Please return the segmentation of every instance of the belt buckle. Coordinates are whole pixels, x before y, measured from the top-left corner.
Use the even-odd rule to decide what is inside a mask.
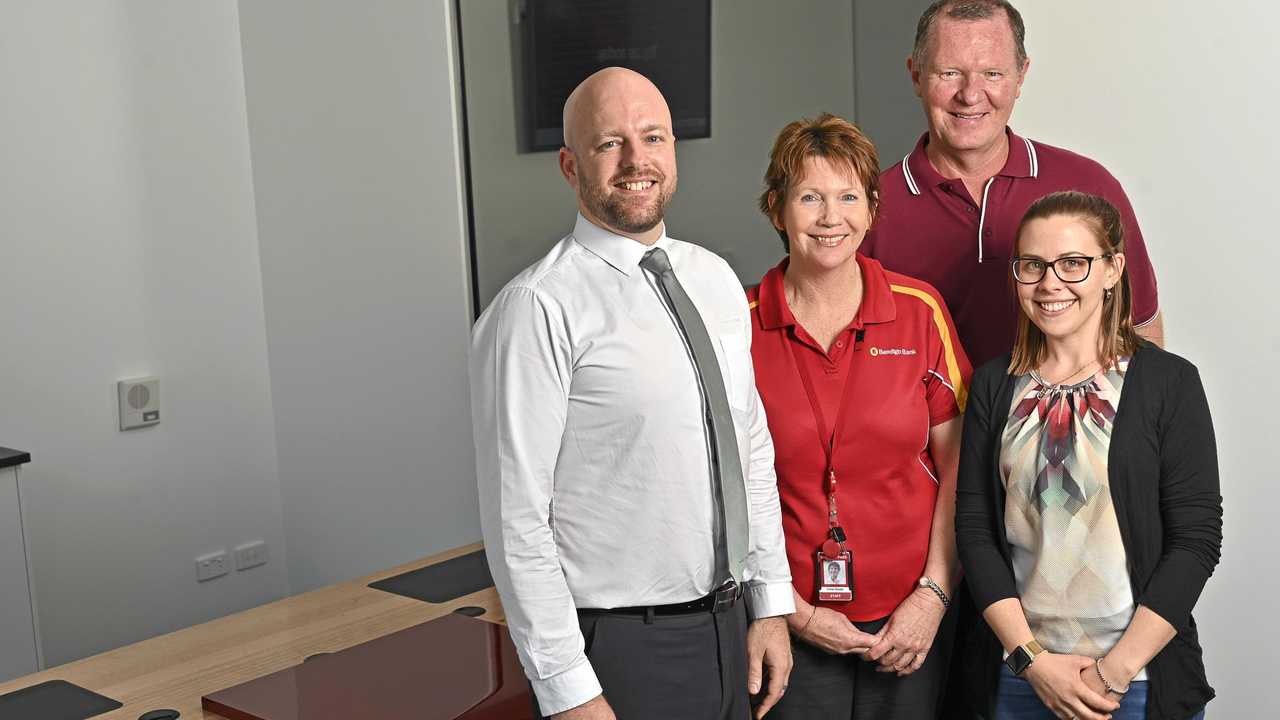
[[[740,586],[733,580],[729,580],[723,585],[715,591],[713,605],[711,609],[712,613],[718,613],[731,608],[735,605],[739,595]]]

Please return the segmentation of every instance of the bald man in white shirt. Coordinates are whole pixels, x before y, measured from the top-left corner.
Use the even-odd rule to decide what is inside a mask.
[[[578,215],[573,232],[504,287],[475,325],[470,365],[482,524],[488,558],[513,639],[543,715],[565,719],[740,719],[749,713],[749,694],[756,695],[755,717],[762,717],[784,692],[792,661],[784,616],[794,611],[779,511],[771,441],[752,373],[749,318],[742,286],[726,262],[708,250],[668,237],[662,217],[678,181],[671,116],[663,96],[649,80],[630,70],[610,67],[587,78],[566,101],[560,170],[578,197]]]

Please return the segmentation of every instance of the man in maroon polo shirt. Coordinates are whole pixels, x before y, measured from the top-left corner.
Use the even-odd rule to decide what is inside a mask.
[[[1017,310],[1008,275],[1018,221],[1032,202],[1051,192],[1071,189],[1103,196],[1120,210],[1125,230],[1127,268],[1133,289],[1133,320],[1140,334],[1162,345],[1163,325],[1158,303],[1156,280],[1133,209],[1117,179],[1092,159],[1013,134],[1007,124],[1029,65],[1024,46],[1025,29],[1019,12],[1005,0],[940,0],[929,7],[919,20],[914,49],[907,65],[930,127],[910,154],[881,174],[880,216],[863,243],[862,253],[879,260],[886,268],[929,282],[941,293],[953,315],[962,342],[975,368],[1011,349],[1015,335]]]

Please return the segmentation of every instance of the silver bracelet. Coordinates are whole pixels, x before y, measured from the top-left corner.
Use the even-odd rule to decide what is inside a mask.
[[[1095,660],[1095,670],[1101,682],[1108,693],[1123,696],[1128,692],[1129,688],[1127,686],[1123,691],[1113,688],[1104,675],[1101,668],[1102,657]]]
[[[944,611],[950,608],[950,600],[944,591],[931,579],[926,576],[918,579],[918,586],[930,589],[940,600],[944,606]]]

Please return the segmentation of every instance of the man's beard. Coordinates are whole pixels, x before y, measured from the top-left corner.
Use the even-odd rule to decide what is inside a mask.
[[[590,212],[605,222],[610,228],[632,234],[644,233],[652,229],[663,220],[665,211],[674,192],[674,184],[670,187],[665,186],[666,176],[656,170],[646,173],[655,177],[658,193],[654,202],[643,205],[632,204],[621,192],[609,192],[613,187],[613,183],[603,186],[583,176],[580,186],[583,190],[582,197],[584,203]]]

